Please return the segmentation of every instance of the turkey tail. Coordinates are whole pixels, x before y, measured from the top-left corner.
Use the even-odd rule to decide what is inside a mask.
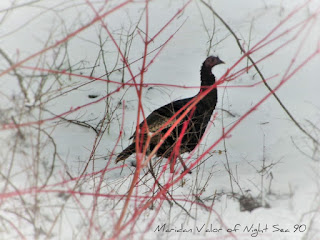
[[[125,160],[131,155],[135,152],[135,142],[131,144],[120,153],[117,157],[115,161],[115,163],[118,163],[119,161],[123,161]]]

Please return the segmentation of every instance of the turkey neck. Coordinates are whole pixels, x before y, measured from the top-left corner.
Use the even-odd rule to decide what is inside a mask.
[[[215,84],[215,76],[212,74],[211,69],[211,68],[206,67],[205,64],[203,64],[201,70],[201,88],[198,94],[198,95],[205,91],[211,86],[214,84]],[[213,88],[204,98],[203,97],[199,103],[206,105],[209,109],[213,108],[214,110],[217,100],[217,88]]]

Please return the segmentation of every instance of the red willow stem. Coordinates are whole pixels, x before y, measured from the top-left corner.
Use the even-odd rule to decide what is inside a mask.
[[[96,81],[94,80],[101,81],[111,83],[118,85],[122,88],[125,86],[127,86],[131,87],[137,85],[134,83],[129,83],[133,80],[131,79],[130,79],[126,82],[122,83],[117,81],[106,79],[104,79],[100,77],[94,77],[68,72],[65,70],[60,70],[62,71],[56,70],[37,67],[25,66],[20,66],[20,68],[23,68],[37,71],[42,72],[65,75],[80,78],[84,78],[89,80]],[[143,83],[142,87],[146,88],[151,87],[167,87],[185,89],[200,89],[200,86],[189,86],[173,84],[157,83]],[[231,74],[226,78],[225,82],[230,82],[238,78],[244,74],[245,74],[248,67],[245,67],[240,70],[236,72]],[[263,83],[263,81],[261,81],[248,85],[232,85],[222,86],[218,85],[217,88],[240,88],[244,87],[248,88],[257,86],[258,85]],[[267,81],[278,76],[278,74],[276,74],[266,79],[266,81]],[[141,75],[139,73],[135,75],[135,78]],[[250,69],[254,66],[250,64],[249,69]],[[260,63],[261,61],[262,60],[259,60],[255,63]],[[88,82],[86,83],[90,83],[92,82]]]
[[[140,112],[142,113],[143,119],[146,123],[146,119],[143,110],[141,98],[142,94],[144,75],[146,68],[146,59],[148,50],[148,46],[151,41],[148,41],[149,35],[149,18],[148,5],[149,1],[147,0],[145,2],[145,7],[146,11],[145,15],[146,17],[145,44],[143,60],[142,66],[140,74],[141,79],[140,83],[140,87],[139,89],[135,86],[137,90],[138,100],[138,106],[137,123],[141,122],[140,121]],[[129,191],[126,198],[125,203],[115,227],[114,238],[120,234],[120,230],[123,219],[127,210],[130,199],[137,182],[139,178],[141,168],[142,160],[137,153],[136,158],[136,163],[137,161],[136,167]],[[136,140],[135,144],[137,152],[140,152],[139,140],[140,136],[140,131],[139,124],[137,124],[136,129]],[[174,16],[174,17],[169,20],[167,24],[162,27],[161,30],[151,39],[153,40],[170,24],[181,11],[180,9]],[[149,132],[147,124],[145,129]],[[185,8],[191,1],[184,5]],[[142,151],[145,153],[147,149],[146,148]],[[153,64],[153,59],[149,62]],[[161,48],[158,53],[163,49]],[[158,55],[156,54],[155,58]],[[172,38],[171,36],[169,40]],[[150,141],[150,139],[146,141]]]
[[[145,36],[144,53],[142,67],[140,73],[140,77],[141,79],[140,84],[140,88],[138,88],[137,84],[135,87],[137,92],[138,98],[138,107],[137,122],[138,124],[140,121],[140,112],[142,113],[144,120],[145,118],[141,100],[142,93],[142,89],[143,89],[142,85],[144,78],[147,51],[148,47],[148,31],[149,33],[148,24],[149,24],[148,17],[148,0],[146,0],[145,5],[146,27]],[[123,207],[117,222],[116,222],[114,230],[114,235],[119,235],[120,233],[120,228],[128,207],[130,199],[137,181],[139,177],[141,168],[141,159],[137,154],[136,161],[136,168],[133,177],[131,185],[127,194],[127,196]],[[138,152],[140,152],[139,149],[140,148],[139,143],[139,125],[137,124],[136,129],[137,136],[136,139],[136,146],[135,146]]]

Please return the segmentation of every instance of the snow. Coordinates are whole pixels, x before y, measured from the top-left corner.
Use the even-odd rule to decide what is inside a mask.
[[[114,163],[115,156],[129,144],[137,123],[138,97],[134,87],[120,88],[120,83],[131,79],[130,71],[123,69],[121,57],[105,27],[110,31],[130,62],[138,60],[129,66],[135,76],[141,70],[146,30],[145,13],[145,1],[134,1],[109,14],[102,20],[81,30],[96,17],[90,4],[101,14],[126,1],[5,1],[0,2],[0,48],[15,64],[39,52],[15,68],[17,72],[4,72],[11,66],[2,54],[0,60],[0,121],[1,125],[0,138],[0,239],[110,239],[114,236],[136,169],[129,164],[137,159],[135,154],[130,157],[123,168]],[[153,178],[144,168],[121,223],[124,227],[116,238],[123,239],[296,239],[316,240],[320,238],[319,192],[320,160],[319,143],[315,143],[296,126],[272,95],[250,114],[207,154],[193,171],[171,186],[166,197],[176,199],[169,201],[162,195],[140,213],[148,199],[156,195]],[[144,75],[144,83],[151,84],[143,89],[141,99],[145,116],[157,108],[171,101],[192,96],[198,92],[200,66],[206,56],[210,42],[208,36],[214,28],[212,55],[218,55],[227,64],[214,67],[213,72],[218,80],[231,68],[231,74],[247,66],[247,60],[232,66],[243,56],[235,40],[221,22],[199,1],[191,1],[148,46],[147,64],[156,56]],[[235,32],[244,48],[253,47],[271,32],[269,40],[317,13],[309,24],[295,29],[250,55],[257,62],[282,44],[287,44],[257,65],[272,88],[280,84],[288,69],[290,73],[319,47],[319,0],[312,0],[274,32],[271,31],[304,1],[218,0],[210,2],[214,9]],[[183,154],[184,158],[189,166],[221,137],[224,129],[228,130],[269,92],[254,69],[218,87],[219,98],[213,121],[200,145],[193,154]],[[307,132],[319,141],[319,118],[320,106],[318,90],[320,86],[318,69],[320,57],[318,53],[275,92],[284,105]],[[149,2],[149,37],[154,36],[188,2],[184,1],[155,0]],[[241,211],[239,199],[244,196],[265,205],[249,211]],[[161,185],[180,177],[181,168],[178,163],[175,175],[157,169]],[[27,100],[17,79],[19,74],[23,77],[22,83],[27,93]],[[173,36],[157,56],[155,50]],[[52,47],[72,33],[77,33],[62,44]],[[238,87],[260,83],[252,87]],[[140,216],[131,220],[135,213]],[[134,31],[138,23],[139,29]]]

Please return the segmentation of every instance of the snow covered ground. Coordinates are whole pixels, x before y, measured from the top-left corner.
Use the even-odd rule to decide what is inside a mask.
[[[159,0],[149,1],[147,12],[145,1],[113,1],[75,0],[59,1],[5,0],[0,2],[0,180],[0,239],[248,239],[298,239],[313,240],[320,239],[320,156],[319,151],[320,131],[319,70],[320,62],[320,23],[319,19],[320,1],[286,0],[217,0],[208,2],[234,32],[245,51],[259,43],[262,47],[251,54],[261,72],[282,103],[305,132],[301,131],[266,87],[254,68],[218,86],[219,98],[213,121],[200,145],[192,155],[183,154],[189,166],[213,145],[190,175],[181,176],[179,163],[173,175],[168,168],[164,174],[157,168],[160,183],[164,186],[173,179],[175,183],[169,187],[167,194],[159,194],[161,189],[146,168],[141,171],[137,185],[130,194],[130,190],[136,169],[129,164],[135,161],[135,155],[130,156],[125,167],[113,163],[117,154],[130,143],[129,138],[135,130],[138,111],[138,96],[129,72],[114,42],[119,45],[137,82],[141,80],[146,33],[148,41],[146,63],[153,61],[143,74],[144,84],[141,100],[145,115],[171,101],[192,96],[198,92],[200,67],[207,55],[217,55],[226,62],[212,70],[218,80],[227,72],[229,77],[250,64],[242,53],[230,31],[201,1]],[[224,132],[232,128],[231,134],[219,141]]]

